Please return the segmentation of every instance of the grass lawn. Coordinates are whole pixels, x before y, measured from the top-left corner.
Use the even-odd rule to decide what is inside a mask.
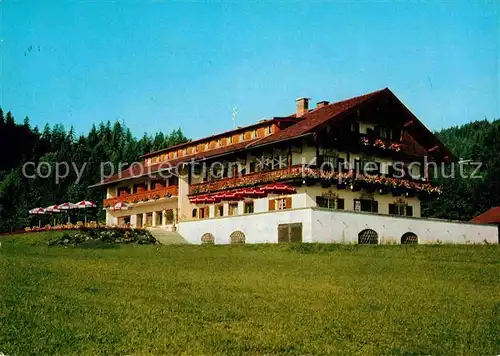
[[[500,246],[347,246],[325,245],[169,246],[126,245],[114,248],[72,248],[48,247],[45,242],[58,234],[53,232],[23,235],[0,240],[0,351],[8,355],[39,354],[187,354],[269,354],[444,355],[500,355]]]

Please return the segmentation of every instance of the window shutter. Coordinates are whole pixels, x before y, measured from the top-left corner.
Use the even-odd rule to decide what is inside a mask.
[[[291,197],[287,197],[286,199],[285,197],[285,208],[288,209],[292,208],[292,201]]]
[[[406,206],[406,216],[413,216],[413,207],[411,206]]]
[[[275,204],[276,200],[274,199],[269,199],[269,211],[271,211],[275,210]]]
[[[344,199],[338,198],[337,201],[337,209],[342,209],[343,211],[344,207]]]

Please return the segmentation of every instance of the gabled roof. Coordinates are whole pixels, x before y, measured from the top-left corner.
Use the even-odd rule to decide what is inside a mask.
[[[498,207],[494,207],[472,219],[472,222],[485,224],[494,223],[500,224],[500,206]]]
[[[258,128],[263,126],[267,126],[270,124],[278,122],[282,118],[276,118],[272,119],[263,119],[256,123],[249,125],[235,128],[235,129],[223,132],[206,137],[194,140],[189,140],[183,143],[182,143],[142,155],[140,158],[146,158],[154,156],[166,152],[168,152],[185,147],[190,146],[201,143],[228,136],[231,134],[233,135],[239,133],[252,129]]]
[[[404,117],[395,119],[404,120],[400,124],[409,124],[403,138],[404,145],[408,147],[408,154],[423,155],[433,148],[442,157],[454,158],[452,154],[440,140],[429,130],[425,126],[387,87],[373,92],[313,109],[298,118],[295,114],[284,117],[278,117],[251,125],[175,146],[175,148],[191,145],[196,142],[201,142],[231,133],[262,125],[267,125],[272,122],[287,124],[282,129],[271,135],[261,138],[246,141],[186,156],[166,162],[151,165],[147,167],[143,164],[137,165],[103,181],[93,186],[101,186],[135,177],[142,171],[146,174],[152,173],[194,160],[201,160],[207,158],[211,158],[261,146],[294,139],[312,134],[322,126],[339,120],[361,108],[365,105],[376,100],[390,100],[398,105],[401,109]],[[143,155],[141,158],[151,157],[162,152],[170,151],[173,147]]]
[[[403,123],[411,122],[403,136],[403,145],[408,148],[406,153],[416,155],[425,155],[429,149],[438,148],[441,157],[447,157],[451,160],[454,159],[453,153],[429,130],[425,126],[387,87],[367,94],[330,104],[320,108],[314,109],[303,115],[297,123],[274,134],[261,139],[249,147],[255,147],[292,139],[313,133],[316,130],[323,124],[336,122],[364,105],[379,99],[389,99],[396,103],[401,109],[404,114]],[[419,140],[424,141],[420,143],[416,140],[414,136],[418,136]],[[289,117],[295,117],[294,114]]]
[[[330,104],[320,108],[314,109],[303,115],[297,123],[270,136],[261,139],[251,146],[258,146],[295,138],[311,132],[320,125],[343,114],[347,113],[358,105],[374,97],[378,94],[387,90],[387,88],[360,96]],[[295,115],[291,115],[290,117],[295,117]]]
[[[176,159],[147,166],[143,163],[133,165],[117,174],[107,178],[102,181],[89,187],[96,187],[127,180],[131,178],[137,178],[141,176],[167,170],[180,164],[189,162],[202,160],[208,158],[212,158],[247,149],[248,145],[256,141],[258,139],[253,139],[255,140],[242,142],[210,150],[205,152],[201,152]]]

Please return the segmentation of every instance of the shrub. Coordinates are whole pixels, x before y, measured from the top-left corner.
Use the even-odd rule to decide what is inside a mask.
[[[83,227],[77,230],[70,230],[66,232],[59,238],[49,243],[49,245],[75,246],[86,242],[87,247],[101,245],[100,243],[108,244],[134,243],[137,244],[157,244],[156,239],[147,230],[116,227],[109,228],[103,227],[91,228]],[[88,241],[98,241],[99,243],[91,243]]]

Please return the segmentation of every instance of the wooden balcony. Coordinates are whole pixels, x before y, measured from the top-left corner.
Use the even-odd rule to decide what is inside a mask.
[[[107,208],[111,207],[120,202],[132,204],[165,198],[177,197],[178,193],[178,186],[175,185],[151,190],[144,191],[132,194],[127,194],[125,193],[117,197],[109,198],[103,200],[103,207]]]
[[[299,165],[275,170],[252,173],[234,177],[227,178],[196,184],[190,185],[190,195],[202,194],[231,189],[255,186],[263,184],[286,180],[300,179],[303,175],[303,167]],[[309,170],[308,168],[304,168],[304,169]]]
[[[342,171],[321,171],[316,168],[309,168],[298,165],[275,170],[259,172],[202,183],[190,185],[189,195],[209,194],[215,192],[262,185],[277,182],[281,182],[286,181],[301,184],[305,181],[308,184],[322,183],[335,184],[340,187],[350,187],[354,189],[359,186],[385,190],[419,192],[426,194],[441,193],[440,187],[435,187],[427,182],[417,180],[402,178],[396,178],[385,175],[375,174],[376,175],[357,174],[350,170],[346,172]]]

